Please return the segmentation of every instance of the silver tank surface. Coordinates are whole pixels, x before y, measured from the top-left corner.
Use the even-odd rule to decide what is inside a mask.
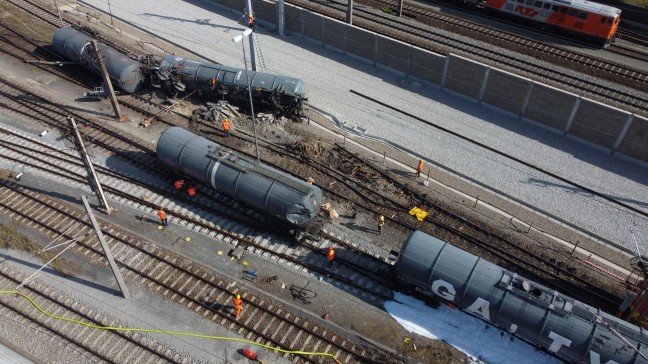
[[[319,188],[278,170],[234,154],[222,146],[179,127],[170,127],[162,133],[158,141],[156,150],[158,159],[163,163],[181,174],[219,190],[269,215],[293,226],[303,228],[317,215],[321,206],[322,193]]]
[[[99,64],[95,60],[93,47],[91,42],[93,38],[86,34],[71,28],[59,28],[54,34],[52,44],[54,51],[68,60],[76,62],[88,70],[101,77],[101,70]],[[141,63],[128,57],[113,48],[101,43],[98,43],[99,48],[107,69],[110,78],[114,86],[126,92],[131,93],[137,92],[144,87],[143,78],[141,71]]]
[[[166,54],[160,63],[160,69],[173,69],[175,74],[187,85],[188,89],[193,90],[199,89],[205,92],[209,92],[209,80],[215,76],[218,83],[246,90],[248,87],[246,73],[245,69],[240,69],[207,62],[201,62],[185,59],[172,55]],[[252,90],[274,90],[287,95],[295,96],[304,98],[306,92],[304,83],[301,79],[252,71],[248,71]]]
[[[490,322],[529,342],[546,349],[567,362],[597,364],[648,363],[633,347],[648,358],[648,334],[645,330],[520,276],[427,234],[416,230],[404,243],[393,271],[394,277],[402,286],[430,297],[435,296],[452,303],[465,312]]]

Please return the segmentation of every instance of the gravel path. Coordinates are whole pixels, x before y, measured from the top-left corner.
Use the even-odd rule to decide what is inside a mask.
[[[304,79],[308,86],[310,103],[334,115],[347,127],[358,127],[373,135],[417,151],[418,156],[498,191],[529,204],[612,241],[634,247],[631,229],[635,232],[640,244],[648,243],[648,219],[621,209],[615,205],[532,170],[433,128],[375,104],[349,92],[353,90],[392,105],[494,148],[642,210],[648,212],[648,168],[614,158],[604,152],[512,117],[483,107],[432,86],[404,79],[404,77],[323,48],[319,45],[294,36],[278,37],[275,32],[258,26],[257,35],[268,72],[283,74]],[[231,38],[244,30],[239,13],[233,13],[206,2],[187,2],[176,0],[158,1],[154,10],[144,2],[111,0],[112,14],[134,23],[162,37],[181,44],[209,58],[230,66],[243,67],[241,45],[232,43]],[[88,0],[88,4],[107,11],[108,5],[104,0]]]

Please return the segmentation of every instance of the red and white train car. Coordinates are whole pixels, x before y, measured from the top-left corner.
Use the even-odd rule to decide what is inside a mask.
[[[615,35],[620,19],[621,10],[613,7],[585,0],[485,0],[487,9],[536,22],[568,32],[586,40],[607,46]]]

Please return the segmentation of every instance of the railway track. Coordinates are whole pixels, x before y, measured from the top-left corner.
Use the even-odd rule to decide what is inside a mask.
[[[167,299],[187,307],[205,318],[239,333],[253,341],[281,348],[288,352],[284,355],[299,363],[320,363],[329,356],[303,354],[324,352],[329,353],[342,363],[395,363],[400,362],[390,355],[357,344],[326,327],[285,310],[280,304],[244,289],[234,288],[237,284],[222,278],[189,260],[104,222],[100,222],[108,243],[113,251],[114,257],[126,279],[158,292]],[[0,212],[13,219],[18,223],[33,227],[53,238],[60,236],[65,239],[92,235],[93,230],[83,213],[73,207],[5,181],[0,188]],[[78,241],[79,252],[93,259],[99,259],[104,255],[96,239]],[[232,296],[239,293],[249,307],[237,321],[228,308]]]
[[[149,171],[156,169],[153,157],[145,157],[152,151],[140,143],[133,148],[133,142],[129,138],[125,138],[118,133],[102,127],[95,129],[91,128],[83,132],[92,143],[102,146],[109,150],[106,155],[117,153],[128,157],[139,166]],[[346,261],[345,268],[352,269],[334,276],[337,280],[353,287],[351,290],[359,289],[366,292],[364,294],[376,295],[380,297],[388,297],[387,291],[383,289],[376,291],[365,287],[372,287],[376,284],[357,283],[345,277],[350,276],[354,277],[367,275],[382,275],[388,270],[387,259],[388,253],[384,252],[378,254],[382,263],[375,264],[375,262],[365,265],[352,263],[357,260],[370,262],[373,258],[366,254],[351,255],[347,258],[341,257],[340,261]],[[376,188],[362,186],[363,184],[354,182],[354,187],[345,181],[347,180],[344,174],[316,165],[311,165],[325,175],[331,176],[336,175],[329,183],[337,183],[346,185],[354,194],[365,197],[374,195],[374,206],[381,208],[396,209],[402,212],[404,208],[404,203],[397,204],[393,201],[386,201],[382,195],[376,193]],[[143,192],[141,187],[133,193],[121,203],[134,204],[141,209],[153,209],[167,199],[175,199],[173,192],[163,185],[153,186],[143,188],[148,192]],[[216,217],[211,214],[217,213],[220,218],[226,217],[231,222],[220,225],[225,227],[233,221],[242,224],[250,225],[248,221],[262,221],[263,219],[257,216],[252,218],[237,216],[233,216],[226,211],[235,211],[241,208],[230,200],[217,209],[210,207],[208,202],[201,203],[198,207],[202,215],[206,213],[208,217],[206,221],[210,221]],[[139,112],[144,112],[148,117],[157,115],[159,112],[146,111],[146,109],[160,107],[137,97],[130,96],[124,100],[123,104]],[[305,264],[312,271],[331,276],[319,265],[317,261],[301,262],[292,253],[279,255],[279,259],[292,262],[296,264]],[[304,254],[304,256],[316,257],[321,255],[325,247],[332,244],[334,240],[332,236],[328,235],[323,242],[308,246],[305,241],[301,248],[305,247],[316,254]],[[29,107],[43,108],[43,104],[49,103],[45,99],[29,103],[15,98],[10,104],[22,105],[28,109],[21,112],[26,115],[30,115]],[[547,268],[553,278],[557,272],[573,279],[574,274],[565,274],[566,270],[557,268],[555,263],[549,263],[545,260],[540,260]],[[204,229],[214,228],[204,221],[198,222],[192,221],[193,216],[182,216],[182,223],[194,226],[200,226]],[[168,125],[174,125],[186,118],[175,114],[171,114],[173,121],[166,120],[167,116],[163,118],[158,117],[158,122],[164,123]],[[268,253],[267,248],[254,242],[254,238],[242,243],[257,251]],[[158,194],[152,197],[148,204],[144,205],[137,201],[137,196],[148,195],[154,189]],[[206,195],[212,201],[223,201],[229,199],[223,196],[213,196],[211,191],[201,191],[201,195]],[[42,120],[58,119],[63,120],[68,111],[55,112],[51,117],[41,117]],[[351,251],[355,249],[353,245],[338,239],[337,245]],[[327,188],[329,194],[346,199],[345,192],[339,193],[335,189]],[[523,262],[516,263],[528,270],[537,265],[522,261]],[[177,215],[184,215],[177,212],[180,208],[174,205],[164,205],[171,208],[171,213]],[[157,175],[148,179],[159,181],[170,177]],[[483,237],[468,236],[468,238],[479,242]],[[132,155],[138,155],[146,160],[132,160]],[[84,121],[79,115],[82,127],[92,122]],[[299,163],[299,155],[291,154],[295,161]],[[61,124],[47,122],[54,127],[61,127]],[[122,146],[111,145],[121,139]],[[115,195],[122,193],[119,189],[113,189]],[[614,305],[609,302],[612,298],[608,296],[606,305]],[[389,192],[386,184],[382,194]],[[21,94],[29,94],[27,90],[21,90]],[[290,241],[284,240],[284,244],[290,244]],[[370,245],[369,241],[362,245]],[[341,253],[338,255],[343,256],[348,254]],[[514,258],[509,256],[509,262]],[[49,109],[56,107],[49,105]],[[392,191],[397,195],[399,191]],[[77,175],[77,179],[83,179]],[[586,282],[580,281],[580,285]],[[182,200],[183,204],[188,202]],[[280,148],[274,151],[281,151]],[[411,229],[416,228],[410,225]],[[360,201],[359,205],[364,204]],[[502,255],[499,254],[501,260]]]
[[[35,337],[45,334],[46,339],[56,338],[68,350],[74,350],[76,354],[95,363],[132,363],[136,361],[144,363],[162,362],[173,363],[184,363],[188,361],[188,356],[176,352],[145,334],[139,332],[97,329],[75,323],[71,320],[99,327],[124,327],[119,320],[108,316],[87,305],[76,300],[37,280],[30,280],[26,285],[22,285],[19,292],[25,296],[14,294],[0,294],[0,316],[10,317],[28,328]],[[18,287],[28,278],[6,264],[1,264],[0,269],[0,287]],[[43,310],[52,315],[65,318],[66,320],[54,319],[37,309],[26,297],[33,300]]]
[[[612,104],[644,116],[648,116],[648,95],[648,73],[643,70],[634,69],[553,46],[492,28],[421,8],[415,5],[405,5],[404,7],[416,21],[403,20],[376,10],[359,7],[354,8],[354,24],[413,45],[444,54],[451,53],[458,54],[545,83],[580,94],[584,94],[593,99]],[[347,4],[343,2],[315,2],[300,0],[292,3],[345,22]],[[444,23],[453,31],[460,30],[470,37],[485,43],[463,40],[443,30],[434,29],[440,23]],[[607,86],[591,78],[590,76],[608,80],[616,84],[622,84],[623,88],[611,85]],[[396,6],[394,1],[379,2],[366,2],[376,7],[387,5]],[[527,56],[501,50],[502,46],[514,52],[524,52]],[[640,90],[639,94],[625,90],[625,86]],[[556,67],[556,65],[577,71],[580,75]],[[529,60],[528,54],[532,56],[534,60]],[[547,61],[542,65],[538,60]]]
[[[376,298],[385,297],[381,290],[374,290],[375,280],[370,276],[383,274],[388,264],[388,254],[385,250],[372,254],[373,258],[367,258],[367,253],[357,246],[372,243],[368,241],[357,244],[336,238],[333,231],[324,232],[324,240],[317,242],[307,242],[283,255],[277,254],[267,247],[266,239],[258,239],[257,231],[249,233],[250,239],[240,239],[241,232],[263,227],[249,225],[249,218],[237,218],[233,216],[226,216],[228,221],[222,224],[234,227],[220,230],[213,230],[214,226],[192,216],[207,216],[206,221],[225,216],[224,210],[241,210],[231,202],[223,204],[219,213],[207,207],[210,202],[195,202],[189,214],[182,212],[185,207],[178,206],[189,202],[177,197],[176,191],[170,190],[169,175],[157,175],[156,180],[167,180],[166,184],[147,184],[145,188],[149,201],[144,204],[141,198],[142,190],[132,193],[129,197],[118,194],[124,187],[115,188],[110,192],[121,202],[139,209],[149,211],[171,198],[180,202],[168,205],[174,210],[170,213],[179,218],[178,223],[208,234],[231,240],[233,244],[244,244],[250,252],[268,253],[273,254],[279,261],[299,264],[314,272],[327,275],[348,286],[347,290]],[[105,156],[109,156],[121,151],[125,155],[140,155],[145,156],[150,153],[150,149],[140,146],[133,149],[133,145],[126,142],[124,146],[116,147],[111,145],[116,135],[105,128],[95,132],[89,131],[85,132],[93,143],[106,148]],[[340,261],[345,262],[343,273],[331,276],[323,267],[323,248],[333,244],[344,247],[343,251],[337,250]],[[350,191],[363,196],[373,195],[380,208],[391,210],[396,209],[402,212],[403,206],[387,200],[379,201],[384,197],[374,193],[376,188],[367,187],[356,181],[353,186],[348,186]],[[158,117],[158,122],[175,125],[179,122],[185,123],[188,118],[168,113],[173,116]],[[212,191],[200,191],[200,195],[211,202],[227,199],[222,196],[214,195]],[[144,161],[133,161],[138,167],[148,171],[156,168],[150,158]],[[144,112],[144,107],[137,101],[132,101],[127,98],[121,98],[125,104],[131,104],[133,110]],[[480,238],[456,234],[456,239],[479,243]],[[342,176],[333,177],[329,176],[323,183],[341,183],[345,180]],[[557,271],[564,275],[564,268],[556,269],[555,264],[545,260],[542,264],[548,266],[550,271]],[[55,115],[54,119],[64,119],[70,112],[62,112]],[[317,166],[323,177],[331,171]],[[21,112],[25,115],[30,115],[29,103],[25,103],[26,110]],[[243,224],[242,220],[248,220],[248,229],[235,224]],[[293,242],[277,238],[283,244],[287,246]],[[208,125],[201,125],[203,129],[213,133],[213,129],[209,130]],[[349,277],[359,278],[357,282],[366,281],[371,283],[358,283]],[[307,257],[310,261],[300,262],[300,257]],[[357,260],[368,260],[360,264],[352,263]],[[299,154],[292,153],[292,158],[299,159]],[[152,190],[158,191],[156,196],[148,193]],[[148,112],[147,116],[157,115],[157,112]],[[53,117],[40,117],[42,122]],[[110,134],[106,139],[102,139],[103,134]],[[527,267],[535,264],[526,262]],[[328,189],[330,193],[334,193],[334,189]],[[43,98],[38,104],[45,103]],[[84,185],[78,181],[80,188]],[[285,149],[279,146],[276,150]],[[359,254],[354,253],[357,247]],[[119,183],[135,183],[123,181]],[[337,196],[343,198],[344,193]],[[260,240],[259,245],[254,240]],[[80,178],[80,171],[76,178]]]

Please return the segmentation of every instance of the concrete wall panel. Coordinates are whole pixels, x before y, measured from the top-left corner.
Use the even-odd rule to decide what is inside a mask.
[[[482,85],[487,68],[487,66],[453,55],[449,55],[449,63],[446,77],[445,88],[475,99],[479,99],[481,93]]]
[[[286,31],[295,33],[303,36],[302,31],[302,9],[301,9],[285,4],[284,8],[285,12],[285,19],[284,17],[285,25],[285,29]]]
[[[420,79],[428,81],[438,85],[441,85],[443,78],[443,74],[445,67],[446,57],[441,55],[436,54],[414,47],[410,47],[410,59],[409,74]]]
[[[491,69],[488,76],[486,88],[481,101],[507,111],[517,114],[522,113],[524,104],[533,81],[499,70]]]
[[[315,14],[304,10],[303,15],[303,35],[308,38],[316,41],[323,42],[324,38],[323,27],[323,17],[318,14]]]
[[[258,18],[271,23],[275,24],[277,21],[277,7],[275,3],[268,2],[264,1],[254,1],[252,6],[254,11]]]
[[[562,131],[566,130],[567,125],[575,104],[579,97],[554,88],[546,85],[538,84],[534,84],[528,103],[526,110],[523,115],[529,119],[539,123]]]
[[[247,1],[245,0],[229,0],[228,3],[231,9],[236,11],[243,14],[243,10],[247,8]],[[253,9],[256,10],[256,3],[253,3]],[[242,22],[241,24],[246,24]]]
[[[323,32],[324,30],[324,43],[328,46],[343,50],[345,49],[346,24],[342,22],[332,19],[325,18]]]
[[[648,119],[635,116],[634,117],[619,146],[618,151],[630,157],[646,162],[648,162]]]
[[[378,34],[377,39],[377,48],[376,63],[380,64],[398,71],[405,73],[409,72],[409,66],[410,46],[402,42],[395,40],[386,38]]]
[[[575,116],[569,132],[570,134],[606,148],[613,148],[628,118],[628,113],[610,107],[587,99],[583,99],[580,104]]]
[[[347,28],[347,46],[346,51],[355,55],[366,59],[373,63],[375,62],[375,46],[376,34],[368,32],[362,29],[349,26]]]

